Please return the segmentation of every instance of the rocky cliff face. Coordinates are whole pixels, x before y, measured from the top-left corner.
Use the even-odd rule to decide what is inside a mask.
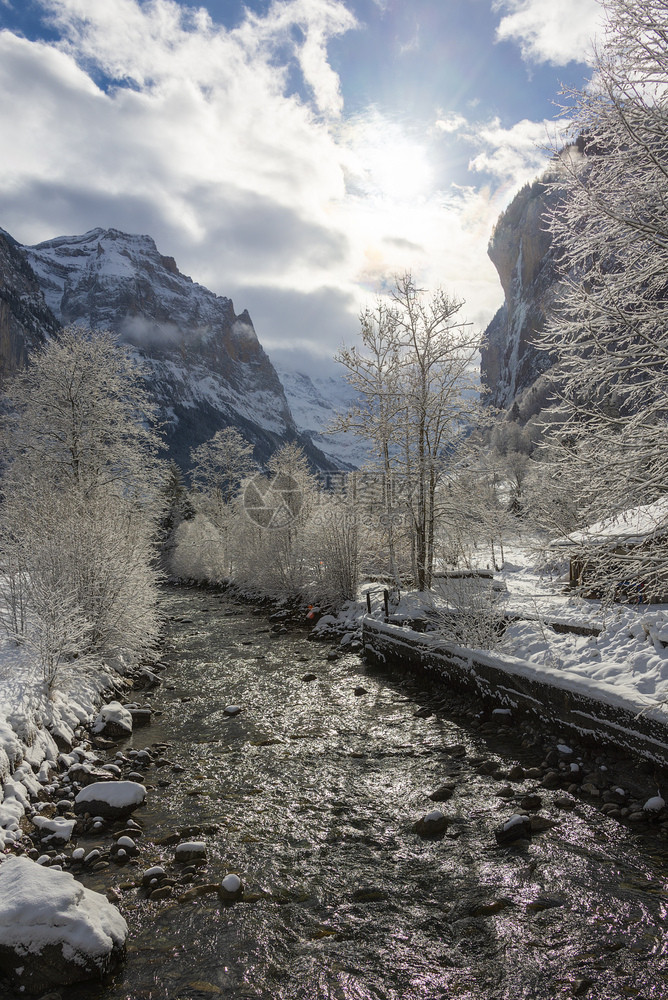
[[[487,329],[481,360],[481,381],[489,390],[486,400],[495,407],[508,408],[520,397],[524,397],[525,409],[532,409],[526,405],[527,392],[552,364],[551,356],[534,344],[544,325],[547,312],[553,304],[558,283],[556,267],[556,249],[545,226],[544,217],[555,199],[545,182],[550,178],[546,175],[522,189],[498,221],[490,242],[488,253],[499,274],[506,299]]]
[[[297,439],[315,466],[325,467],[330,464],[307,437],[299,437],[279,378],[259,342],[248,313],[235,314],[231,299],[219,297],[180,272],[173,258],[162,256],[150,236],[128,235],[113,229],[95,229],[81,236],[63,237],[21,249],[41,285],[45,302],[61,323],[82,322],[96,329],[113,329],[143,357],[153,371],[153,387],[160,406],[170,455],[186,468],[190,449],[205,441],[223,426],[236,426],[255,446],[256,459],[264,462],[280,444]]]
[[[31,351],[59,328],[59,323],[46,304],[38,282],[18,244],[8,233],[0,229],[0,378],[22,367]]]

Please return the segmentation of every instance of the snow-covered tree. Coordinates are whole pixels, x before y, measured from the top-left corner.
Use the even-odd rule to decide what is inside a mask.
[[[393,472],[401,476],[407,487],[401,500],[408,516],[412,553],[412,569],[416,586],[421,590],[430,587],[434,561],[435,528],[437,516],[436,494],[439,477],[463,432],[464,422],[474,408],[473,360],[481,342],[468,325],[456,319],[463,303],[440,289],[429,298],[408,273],[398,279],[388,301],[379,302],[375,309],[362,314],[362,349],[342,349],[336,358],[347,370],[347,377],[363,401],[348,417],[347,426],[375,441],[380,468],[391,485]],[[391,510],[393,502],[388,489],[386,502]]]
[[[190,456],[193,466],[191,477],[194,488],[209,506],[216,510],[228,504],[236,494],[242,482],[256,467],[252,457],[253,447],[236,428],[228,427],[216,432],[211,439],[191,450]]]
[[[232,543],[230,536],[235,518],[235,508],[232,501],[236,498],[243,482],[257,468],[252,458],[253,448],[236,428],[228,427],[218,431],[207,441],[191,450],[190,457],[193,464],[191,475],[193,487],[191,498],[194,509],[216,527],[220,542],[226,554],[228,577],[233,571]]]
[[[151,426],[155,415],[141,372],[114,335],[71,326],[33,355],[30,366],[16,375],[6,390],[9,413],[4,426],[9,458],[2,483],[1,557],[12,569],[9,585],[2,583],[7,604],[23,611],[9,615],[9,625],[29,634],[32,627],[41,637],[39,646],[61,642],[53,623],[58,605],[67,619],[76,622],[82,651],[102,651],[120,645],[139,651],[149,649],[158,631],[156,572],[154,568],[156,530],[162,510],[162,471],[156,456],[160,441]],[[54,671],[47,655],[45,670]],[[21,596],[16,593],[17,580],[22,588]]]
[[[304,595],[316,555],[307,542],[306,528],[314,503],[316,483],[302,449],[294,443],[288,443],[270,458],[266,474],[259,474],[247,480],[236,502],[236,515],[229,534],[235,580],[243,587],[278,597]]]
[[[567,93],[572,143],[559,156],[558,186],[563,197],[549,220],[555,241],[562,248],[563,296],[546,333],[545,345],[558,354],[558,379],[564,397],[550,443],[551,457],[560,469],[555,481],[567,498],[577,496],[581,523],[587,523],[657,499],[668,491],[668,467],[665,457],[668,405],[668,72],[668,1],[658,0],[602,0],[608,27],[590,87]],[[668,566],[668,551],[658,561]]]
[[[315,557],[310,561],[315,571],[309,596],[320,604],[337,607],[344,601],[356,599],[364,533],[361,505],[357,502],[355,472],[333,484],[332,490],[321,492],[306,527],[307,549]]]
[[[663,0],[603,0],[609,27],[591,87],[581,92],[570,92],[572,128],[581,137],[561,154],[562,171],[558,182],[563,196],[549,223],[563,252],[564,294],[550,325],[547,341],[558,353],[567,423],[558,429],[564,457],[572,468],[578,467],[581,495],[593,513],[607,513],[612,507],[653,500],[668,488],[664,453],[668,391],[668,279],[668,2]]]

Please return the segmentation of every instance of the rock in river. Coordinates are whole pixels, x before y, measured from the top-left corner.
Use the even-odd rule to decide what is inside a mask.
[[[133,727],[132,715],[129,710],[125,708],[117,701],[113,701],[102,707],[92,727],[92,731],[95,735],[110,738],[122,738],[131,734]]]
[[[182,863],[195,862],[205,862],[207,855],[206,844],[202,842],[191,841],[178,844],[175,850],[175,860]]]
[[[496,840],[499,845],[509,844],[519,839],[526,838],[531,838],[532,832],[532,825],[530,817],[520,814],[513,814],[507,821],[496,828],[494,832]]]
[[[102,895],[85,888],[68,873],[40,866],[24,857],[8,857],[0,865],[0,969],[22,993],[34,995],[51,988],[104,977],[124,958],[128,928],[119,911]]]
[[[440,810],[436,809],[428,813],[415,823],[414,828],[415,832],[420,836],[425,838],[438,836],[446,830],[449,820]]]
[[[221,899],[231,902],[237,901],[243,893],[243,885],[241,880],[237,874],[233,873],[229,873],[223,879],[218,891]]]
[[[78,814],[88,813],[108,819],[123,819],[144,803],[146,795],[146,789],[144,785],[133,781],[101,781],[83,788],[76,796],[74,802],[74,811]]]

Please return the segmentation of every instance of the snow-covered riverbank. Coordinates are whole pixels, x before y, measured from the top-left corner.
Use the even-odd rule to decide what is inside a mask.
[[[137,668],[134,662],[120,652],[105,663],[99,661],[73,662],[60,667],[55,684],[49,692],[29,649],[4,637],[0,642],[0,851],[21,837],[20,822],[32,798],[36,797],[43,786],[48,786],[60,752],[71,747],[83,734],[83,727],[92,723],[105,696],[130,687],[129,675]]]

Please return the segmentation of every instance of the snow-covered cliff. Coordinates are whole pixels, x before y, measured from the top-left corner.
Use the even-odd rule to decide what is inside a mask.
[[[554,202],[554,196],[546,184],[547,174],[520,191],[498,221],[489,245],[488,253],[498,272],[506,300],[487,328],[484,347],[481,353],[481,382],[490,390],[486,398],[491,405],[508,409],[518,398],[522,398],[526,417],[544,394],[536,389],[536,399],[532,405],[528,399],[540,376],[550,368],[552,361],[548,353],[537,346],[538,336],[544,327],[547,311],[552,307],[558,286],[556,251],[546,227],[545,216]]]

